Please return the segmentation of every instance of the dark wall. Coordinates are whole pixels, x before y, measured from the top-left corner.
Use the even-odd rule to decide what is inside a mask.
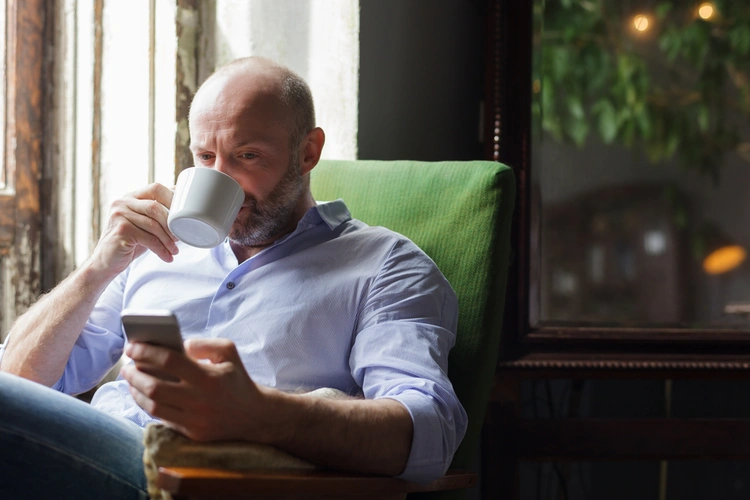
[[[523,463],[521,467],[521,498],[525,500],[599,500],[659,499],[660,483],[664,482],[666,500],[744,500],[750,497],[750,462],[708,461],[668,461],[665,466],[656,461],[646,462],[622,462]],[[659,418],[665,416],[666,402],[670,402],[671,416],[682,418],[720,418],[725,417],[750,418],[750,381],[672,381],[671,396],[662,380],[588,380],[578,387],[568,380],[526,381],[523,386],[524,418],[573,416],[597,418]],[[581,401],[575,408],[571,408],[571,401]]]
[[[480,105],[482,89],[482,16],[479,8],[480,2],[452,0],[362,0],[360,20],[360,75],[358,141],[359,159],[461,160],[481,158],[482,150],[478,135],[480,127]]]

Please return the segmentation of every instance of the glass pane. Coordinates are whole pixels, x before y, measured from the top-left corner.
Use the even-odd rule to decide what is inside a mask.
[[[737,0],[711,1],[535,0],[535,28],[533,60],[532,245],[540,252],[532,257],[531,318],[534,325],[570,323],[581,325],[623,326],[748,327],[750,295],[750,261],[745,258],[750,239],[750,5]]]

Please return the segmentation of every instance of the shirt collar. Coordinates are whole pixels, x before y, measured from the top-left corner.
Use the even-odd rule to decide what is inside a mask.
[[[314,210],[316,212],[322,221],[326,223],[329,229],[333,230],[343,223],[352,219],[351,215],[343,200],[339,199],[333,201],[317,202],[317,205],[309,210],[303,218],[304,221]]]
[[[334,201],[317,202],[317,204],[309,209],[298,223],[294,231],[274,242],[271,246],[275,246],[282,243],[303,232],[313,228],[324,222],[328,227],[332,231],[345,222],[352,219],[349,211],[342,199],[338,199]]]
[[[331,231],[352,218],[348,209],[342,199],[338,199],[334,201],[329,201],[317,202],[317,204],[309,209],[298,223],[295,230],[272,243],[268,248],[264,249],[255,256],[247,260],[252,260],[263,253],[270,248],[277,246],[284,243],[293,237],[324,222]],[[222,245],[213,250],[222,251],[228,256],[234,256],[234,255],[227,237]]]

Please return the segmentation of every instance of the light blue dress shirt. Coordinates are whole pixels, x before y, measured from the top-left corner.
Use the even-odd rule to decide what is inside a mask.
[[[390,398],[401,402],[411,414],[414,429],[411,453],[402,478],[423,482],[442,476],[465,433],[467,418],[446,374],[448,355],[455,342],[457,300],[453,290],[432,261],[408,239],[389,230],[352,219],[342,200],[319,204],[307,211],[294,232],[239,265],[228,243],[208,250],[181,245],[173,263],[165,263],[149,251],[140,257],[105,289],[75,345],[63,375],[54,388],[74,395],[94,387],[122,355],[125,339],[118,314],[124,307],[170,309],[176,314],[184,337],[214,337],[231,339],[236,345],[246,370],[255,382],[287,391],[310,390],[321,387],[334,387],[350,394],[363,393],[367,399]],[[102,385],[91,404],[111,414],[122,416],[142,426],[155,420],[134,402],[123,379]]]

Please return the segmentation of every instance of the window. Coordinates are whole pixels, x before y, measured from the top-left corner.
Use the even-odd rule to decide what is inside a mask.
[[[750,341],[745,305],[750,299],[750,231],[747,222],[750,211],[750,29],[750,12],[740,2],[646,2],[537,0],[519,8],[506,1],[500,9],[503,33],[497,34],[504,65],[496,65],[498,96],[515,96],[497,102],[495,157],[515,167],[519,181],[515,274],[517,293],[510,305],[516,336],[509,343],[522,348],[568,350],[580,340],[589,348],[597,346],[689,345],[700,351],[700,342],[710,342],[712,350],[721,350],[721,340]]]

